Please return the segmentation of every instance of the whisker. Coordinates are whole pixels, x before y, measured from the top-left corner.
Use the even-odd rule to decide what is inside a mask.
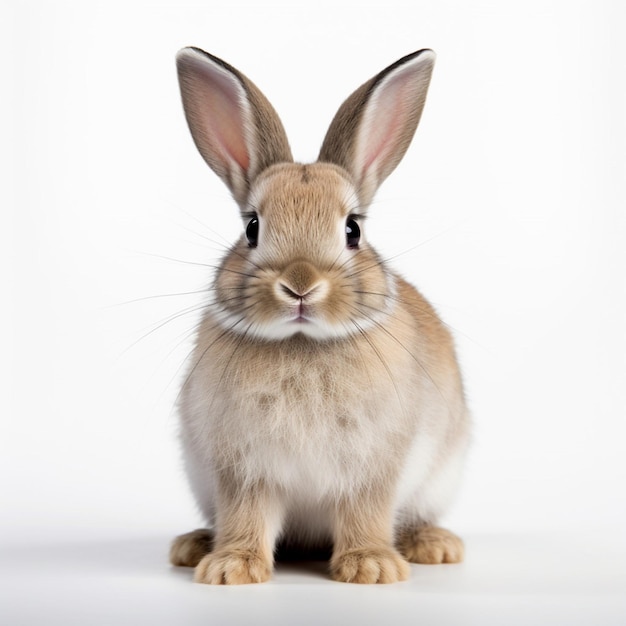
[[[210,264],[199,262],[190,261],[166,256],[149,253],[142,253],[150,256],[165,260],[192,265],[210,268],[220,271],[232,273],[250,278],[258,278],[253,274],[242,272],[225,267],[217,265]]]
[[[444,325],[448,326],[435,312],[426,307],[418,307],[413,303],[409,303],[400,297],[396,295],[360,290],[353,290],[352,293],[363,295],[369,295],[376,296],[395,301],[406,306],[409,311],[415,308],[422,313],[428,314],[431,318],[439,321]],[[450,326],[448,327],[456,332],[460,332]],[[375,310],[379,310],[374,307],[369,306]],[[361,305],[368,306],[361,302]]]
[[[229,248],[229,251],[252,265],[260,271],[264,271],[264,268],[259,265],[246,256],[240,253],[235,249],[235,245],[234,245]]]
[[[132,304],[149,300],[156,299],[174,297],[192,295],[203,294],[216,289],[216,287],[206,287],[206,288],[199,290],[184,292],[151,295],[133,299],[105,306],[104,308],[110,308]]]
[[[354,320],[350,320],[352,324],[356,327],[361,337],[368,343],[379,360],[385,369],[394,388],[400,406],[404,413],[404,407],[397,387],[390,368],[380,352],[368,336],[365,330]]]
[[[163,363],[172,356],[176,350],[177,350],[185,343],[189,341],[193,336],[197,334],[202,322],[199,322],[194,325],[192,329],[180,334],[177,338],[178,340],[175,344],[169,351],[163,360]],[[188,351],[187,356],[180,362],[173,375],[159,396],[161,397],[165,394],[166,390],[170,388],[178,377],[183,367],[195,350],[195,345],[193,345],[190,351]],[[170,411],[170,415],[174,412],[175,407],[174,405]]]
[[[408,303],[400,297],[389,294],[385,294],[360,290],[355,290],[352,292],[361,295],[370,295],[384,297],[405,305],[410,310],[414,308],[423,313],[438,321],[451,331],[455,335],[460,335],[467,339],[482,349],[487,350],[484,346],[461,330],[451,325],[441,318],[437,313],[426,307],[421,307],[417,306],[413,303]],[[365,303],[361,302],[359,304],[380,312],[382,312],[374,307],[366,305]],[[399,319],[396,315],[394,319]]]
[[[350,278],[358,274],[366,271],[371,268],[384,265],[391,261],[411,252],[420,247],[442,236],[455,229],[457,227],[452,226],[428,238],[423,240],[411,247],[391,256],[381,259],[377,258],[375,262],[349,275]]]
[[[253,325],[251,321],[237,339],[236,343],[223,369],[217,384],[217,389],[221,388],[223,381],[235,355],[241,346],[243,342],[247,337],[248,332]],[[206,412],[207,415],[210,415],[215,399],[214,395]],[[241,320],[245,318],[241,318]]]
[[[195,334],[198,334],[201,327],[208,331],[212,331],[221,326],[220,323],[216,322],[208,327],[204,326],[206,320],[201,320],[195,324],[191,331],[187,331],[184,335],[182,340],[178,342],[174,349],[171,350],[170,354],[183,343]],[[188,352],[184,359],[179,364],[168,386],[172,384],[191,357],[197,349],[197,343],[194,342],[194,344]],[[172,406],[170,414],[176,410],[176,406],[184,387],[184,385],[180,387],[180,388]],[[220,338],[218,337],[216,341]]]
[[[357,257],[361,254],[361,250],[353,250],[351,255],[349,255],[347,259],[337,267],[332,269],[338,272],[342,271],[346,266],[356,258],[357,263],[361,260]],[[341,252],[336,259],[338,260],[341,255]],[[343,254],[343,249],[342,252]]]
[[[354,311],[363,316],[367,319],[388,336],[408,354],[415,361],[437,391],[446,405],[449,413],[451,413],[451,409],[446,398],[426,367],[424,365],[401,341],[382,324],[371,316],[348,303],[348,305]]]
[[[345,277],[350,278],[369,269],[379,266],[384,268],[385,261],[381,259],[378,253],[374,249],[370,248],[369,250],[374,259],[374,263],[369,263],[369,257],[362,258],[364,249],[360,249],[356,250],[356,255],[349,258],[341,265],[339,269],[343,269],[346,265],[352,261],[354,261],[354,267],[352,268],[353,272]]]
[[[181,395],[185,389],[190,380],[200,363],[204,358],[206,354],[213,345],[228,334],[246,318],[242,316],[236,322],[225,329],[203,350],[200,356],[194,365],[190,370],[177,395],[174,404],[177,405]],[[191,354],[195,351],[195,346],[194,349]]]
[[[200,247],[205,250],[208,249],[223,254],[224,251],[229,249],[231,244],[226,245],[225,243],[218,241],[183,225],[179,225],[179,228],[201,240],[188,242],[194,245]]]
[[[222,251],[233,254],[250,264],[262,272],[263,268],[247,256],[241,253],[236,249],[237,243],[227,242],[223,243],[210,238],[201,233],[197,233],[190,229],[184,229],[216,246]]]
[[[345,262],[338,268],[335,267],[335,266],[337,262],[344,252],[343,248],[337,255],[331,264],[328,269],[329,272],[336,271],[340,271],[345,264],[347,262]]]
[[[124,355],[139,343],[158,330],[162,328],[169,323],[186,315],[206,309],[206,303],[198,305],[196,304],[168,317],[164,320],[156,323],[158,324],[129,345],[128,347],[123,350],[120,356]]]
[[[209,231],[221,239],[223,243],[211,239],[200,233],[197,233],[199,236],[214,244],[221,245],[226,250],[238,256],[258,269],[262,271],[263,268],[246,256],[242,254],[235,249],[236,244],[233,244],[225,238],[217,231],[213,229],[196,217],[184,211],[187,215],[197,222],[201,226]],[[254,207],[256,211],[256,207]]]
[[[352,334],[352,330],[348,324],[344,322],[340,323],[346,331],[346,335],[345,340],[349,341],[355,348],[357,356],[360,358],[363,364],[363,369],[366,373],[370,382],[370,388],[373,384],[373,383],[367,363],[357,340]]]
[[[183,209],[181,210],[189,217],[198,223],[202,227],[209,231],[218,237],[223,240],[227,247],[231,245],[231,243],[217,231],[213,229],[204,222],[198,218],[194,215]]]
[[[237,294],[239,295],[228,297],[230,298],[222,298],[214,303],[218,306],[222,304],[239,300],[245,301],[247,295],[243,294]]]
[[[385,261],[376,256],[374,262],[365,265],[367,260],[365,259],[360,260],[363,265],[357,266],[359,268],[346,276],[349,278],[353,278],[356,276],[376,267],[384,267]],[[399,254],[395,256],[400,256]],[[395,258],[394,256],[390,258]]]

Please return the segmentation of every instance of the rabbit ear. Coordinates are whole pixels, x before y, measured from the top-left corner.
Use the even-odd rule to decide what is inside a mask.
[[[184,110],[191,133],[198,150],[209,165],[226,183],[241,208],[245,205],[251,183],[265,169],[275,163],[293,161],[287,137],[281,122],[274,109],[256,86],[237,70],[221,60],[197,48],[183,48],[177,55],[177,68]]]
[[[369,205],[376,190],[382,182],[396,167],[404,155],[416,130],[424,105],[436,54],[432,50],[424,49],[402,58],[356,90],[340,107],[329,128],[320,151],[319,161],[331,162],[341,166],[351,174],[357,186],[360,201],[363,207]]]

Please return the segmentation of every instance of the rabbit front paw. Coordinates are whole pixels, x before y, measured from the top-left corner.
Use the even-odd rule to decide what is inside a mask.
[[[331,561],[331,572],[333,579],[338,581],[364,584],[387,583],[392,583],[408,579],[410,571],[409,565],[398,552],[390,548],[373,547],[347,551],[333,557]]]
[[[193,582],[218,585],[222,584],[231,585],[257,583],[268,581],[272,571],[272,565],[271,561],[259,554],[248,550],[220,550],[205,555],[195,568]]]

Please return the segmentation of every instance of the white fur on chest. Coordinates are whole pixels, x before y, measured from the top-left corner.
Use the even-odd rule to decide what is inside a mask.
[[[202,457],[203,465],[214,464],[213,458],[232,456],[233,463],[240,463],[239,473],[253,481],[259,478],[270,481],[288,492],[307,493],[313,499],[340,495],[357,487],[364,468],[371,460],[375,452],[398,426],[401,407],[391,382],[370,388],[363,381],[335,379],[331,369],[321,370],[305,362],[288,372],[273,372],[269,363],[263,380],[241,380],[240,384],[223,389],[203,389],[202,381],[196,381],[191,395],[194,399],[184,414],[184,428],[190,432],[197,443],[195,454]],[[207,413],[207,398],[211,398],[211,407]]]

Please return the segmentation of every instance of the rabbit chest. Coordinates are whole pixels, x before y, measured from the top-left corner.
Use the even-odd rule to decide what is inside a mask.
[[[264,343],[235,337],[220,341],[210,336],[199,340],[195,367],[183,392],[182,415],[183,442],[194,465],[193,473],[214,476],[223,468],[233,471],[244,481],[264,480],[287,492],[306,493],[315,498],[351,491],[378,478],[379,474],[392,474],[408,453],[420,419],[418,408],[423,381],[406,351],[378,345],[374,336],[369,351],[350,341],[320,343],[297,336],[285,341]]]

